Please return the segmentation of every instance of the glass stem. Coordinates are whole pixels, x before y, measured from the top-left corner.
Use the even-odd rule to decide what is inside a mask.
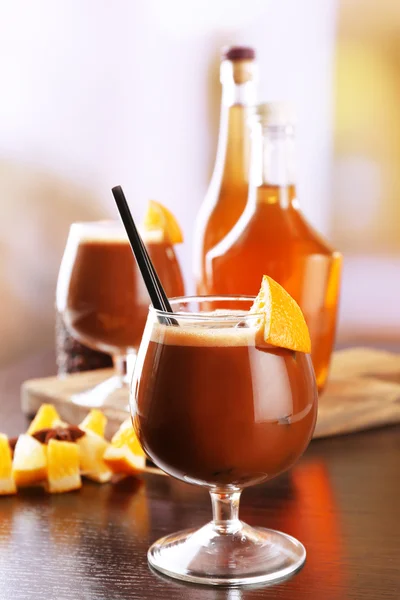
[[[231,534],[241,529],[242,525],[241,521],[239,519],[239,505],[241,493],[241,490],[236,490],[232,491],[210,491],[213,515],[213,525],[215,530],[222,534]]]
[[[113,360],[114,368],[116,372],[116,376],[119,378],[121,387],[128,384],[127,356],[123,355],[114,355]]]

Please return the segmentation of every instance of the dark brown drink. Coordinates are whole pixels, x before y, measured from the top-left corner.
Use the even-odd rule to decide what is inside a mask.
[[[127,239],[123,234],[111,231],[103,233],[99,224],[98,231],[83,233],[78,240],[70,239],[71,250],[66,252],[62,268],[64,272],[60,278],[67,286],[62,314],[68,329],[81,341],[89,346],[111,353],[124,354],[137,348],[140,342],[148,312],[149,298]],[[149,239],[145,244],[169,297],[183,295],[183,282],[178,262],[172,245],[160,239]]]
[[[148,345],[139,356],[137,368],[142,371],[133,391],[136,397],[134,423],[144,449],[152,460],[163,469],[175,477],[196,483],[225,486],[229,484],[241,487],[271,478],[290,467],[307,447],[314,428],[317,409],[315,383],[309,355],[272,347],[261,348],[255,345],[255,330],[246,328],[208,328],[186,326],[174,327],[154,323],[150,332]]]

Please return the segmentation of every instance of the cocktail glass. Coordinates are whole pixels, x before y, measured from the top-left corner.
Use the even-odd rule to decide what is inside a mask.
[[[59,273],[56,296],[58,309],[70,333],[79,341],[89,347],[112,355],[115,371],[115,375],[73,398],[76,403],[87,407],[111,405],[123,409],[127,407],[129,394],[128,373],[129,364],[133,365],[146,321],[149,299],[144,283],[136,264],[125,230],[120,223],[111,221],[72,224]],[[150,256],[158,272],[167,293],[172,296],[183,294],[183,281],[177,258],[172,244],[165,240],[163,232],[155,230],[143,233],[143,238]]]
[[[276,581],[292,574],[303,565],[306,554],[303,545],[291,536],[274,530],[249,526],[238,519],[239,499],[243,488],[268,480],[287,470],[302,454],[310,441],[315,425],[317,409],[317,389],[310,355],[255,342],[259,316],[248,312],[255,298],[249,297],[179,297],[170,302],[174,312],[173,325],[166,313],[150,308],[133,375],[131,394],[131,410],[135,430],[146,453],[163,471],[181,480],[207,488],[211,496],[213,520],[204,527],[171,534],[153,544],[147,553],[150,564],[164,574],[183,580],[207,584],[237,585]]]

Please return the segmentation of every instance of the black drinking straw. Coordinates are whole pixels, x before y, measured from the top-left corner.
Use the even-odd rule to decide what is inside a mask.
[[[132,250],[141,273],[152,303],[153,307],[158,310],[165,312],[173,313],[170,303],[145,246],[138,231],[134,221],[121,186],[114,186],[112,191],[120,216],[125,228]],[[167,318],[163,320],[170,324],[178,324],[175,319]]]

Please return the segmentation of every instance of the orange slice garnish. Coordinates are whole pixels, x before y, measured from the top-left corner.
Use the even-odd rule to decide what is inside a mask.
[[[46,478],[47,470],[46,447],[29,435],[23,434],[19,436],[14,450],[13,467],[13,474],[15,482],[17,486],[28,486],[40,484]]]
[[[62,424],[62,422],[58,413],[54,406],[51,404],[42,404],[37,412],[35,417],[31,423],[27,431],[28,434],[31,435],[43,429],[50,429]]]
[[[73,442],[68,442],[51,439],[48,444],[47,449],[47,459],[48,463],[47,467],[48,475],[48,491],[51,493],[61,493],[74,490],[81,488],[81,482],[79,456],[79,448],[77,444]]]
[[[17,490],[13,475],[12,468],[12,454],[7,435],[0,434],[0,495],[4,495],[15,494]]]
[[[143,228],[145,232],[152,232],[156,231],[161,232],[164,240],[168,241],[172,244],[178,244],[183,242],[183,236],[182,231],[174,215],[163,205],[151,199],[148,204],[148,208],[143,223]]]
[[[107,418],[100,410],[96,409],[92,409],[81,423],[80,422],[79,428],[84,431],[91,431],[99,436],[104,437],[105,433],[105,429],[107,422]]]
[[[296,302],[281,285],[268,276],[264,274],[259,292],[249,313],[260,314],[260,320],[258,332],[259,338],[266,343],[275,346],[301,352],[308,353],[311,351],[311,341],[307,325],[302,312],[300,308]]]

